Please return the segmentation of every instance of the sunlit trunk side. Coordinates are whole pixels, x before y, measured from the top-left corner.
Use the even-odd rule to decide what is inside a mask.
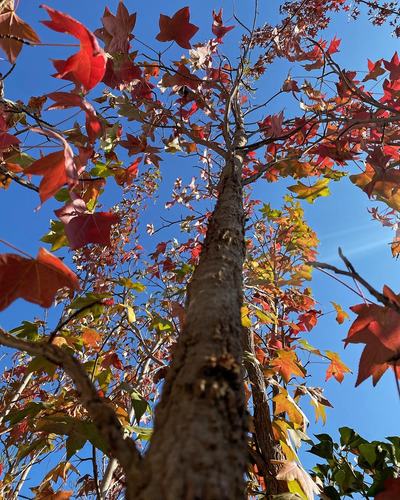
[[[213,215],[210,219],[200,260],[187,291],[186,318],[183,329],[173,351],[173,357],[162,393],[161,401],[156,409],[154,431],[150,446],[142,463],[143,483],[139,485],[127,478],[128,486],[127,498],[138,500],[237,500],[244,499],[244,478],[247,462],[246,439],[248,424],[243,390],[241,305],[242,301],[242,271],[245,254],[243,205],[241,175],[244,155],[234,149],[238,146],[244,146],[246,139],[243,130],[239,128],[234,141],[232,152],[228,154],[219,185],[219,195]]]

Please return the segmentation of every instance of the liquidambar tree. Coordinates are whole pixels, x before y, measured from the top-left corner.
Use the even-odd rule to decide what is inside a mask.
[[[350,179],[385,208],[371,212],[383,225],[396,227],[399,208],[399,61],[396,53],[391,60],[370,61],[361,83],[355,71],[341,69],[335,61],[340,39],[325,40],[323,33],[334,11],[345,10],[356,19],[359,5],[367,4],[376,25],[388,20],[397,28],[396,2],[383,8],[376,2],[317,1],[283,2],[274,24],[268,17],[269,6],[256,3],[245,13],[217,9],[200,19],[202,37],[188,6],[150,20],[132,12],[120,1],[115,14],[105,7],[100,27],[93,32],[71,16],[44,5],[43,38],[59,31],[78,39],[79,50],[65,60],[52,60],[56,72],[44,95],[7,99],[7,90],[18,70],[19,51],[37,51],[42,42],[33,28],[16,15],[13,0],[0,2],[0,46],[12,67],[2,75],[0,169],[2,187],[23,198],[27,189],[37,191],[42,212],[53,197],[61,204],[42,239],[50,249],[39,248],[36,259],[20,249],[0,255],[0,306],[3,311],[18,297],[52,310],[38,319],[27,319],[10,331],[0,330],[0,343],[16,351],[1,377],[2,498],[15,498],[29,487],[37,499],[98,498],[148,500],[226,500],[250,498],[312,499],[315,492],[331,499],[357,490],[369,494],[349,466],[339,474],[341,460],[334,463],[322,443],[312,449],[329,463],[318,470],[319,485],[302,469],[296,452],[302,441],[310,441],[301,402],[310,398],[318,418],[325,420],[325,407],[332,406],[319,389],[306,384],[310,357],[327,361],[327,377],[341,382],[347,369],[335,352],[313,349],[301,335],[315,326],[320,315],[308,285],[313,267],[328,268],[362,283],[377,301],[353,307],[356,317],[345,342],[365,342],[357,384],[372,375],[375,384],[389,366],[396,372],[400,341],[397,330],[400,299],[386,287],[382,294],[371,288],[343,255],[344,269],[316,263],[317,236],[306,223],[301,203],[329,195],[329,184],[346,176],[345,166],[363,158],[365,166]],[[295,180],[278,209],[252,195],[254,182],[274,182],[290,177]],[[396,468],[385,461],[367,469],[376,494],[387,495],[398,487]],[[183,162],[187,171],[174,181],[172,194],[167,191],[176,162]],[[346,443],[360,454],[367,453],[352,433]],[[165,200],[170,217],[152,207],[157,198]],[[292,73],[276,74],[277,60],[288,62]],[[295,67],[310,73],[308,81],[294,78]],[[42,477],[36,484],[26,480],[32,470]],[[339,324],[348,315],[335,303]],[[391,245],[394,257],[400,252],[398,236]]]

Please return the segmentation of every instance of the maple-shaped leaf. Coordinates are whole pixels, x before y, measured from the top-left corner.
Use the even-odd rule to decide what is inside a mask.
[[[223,43],[222,41],[222,37],[226,35],[226,33],[233,29],[236,26],[225,26],[223,25],[222,16],[223,9],[221,8],[219,13],[217,15],[213,9],[213,18],[212,31],[215,36],[216,36],[217,40],[219,43]]]
[[[350,318],[349,314],[344,311],[343,310],[339,304],[335,304],[337,303],[331,301],[331,303],[335,309],[337,314],[336,319],[336,320],[338,324],[342,324],[346,318],[349,319],[351,319]]]
[[[37,160],[24,170],[24,174],[43,175],[43,178],[39,186],[39,192],[41,204],[58,192],[61,187],[67,182],[70,191],[75,187],[78,181],[78,175],[75,164],[73,151],[64,138],[54,131],[33,128],[30,130],[61,141],[64,147],[63,151],[56,151]]]
[[[60,150],[49,154],[32,163],[33,164],[26,169],[24,174],[43,175],[43,178],[39,186],[39,192],[41,203],[42,204],[60,190],[67,182],[67,178],[65,168],[65,159],[64,150]]]
[[[139,66],[135,64],[130,58],[129,55],[124,55],[122,59],[120,57],[108,58],[107,61],[106,71],[102,81],[108,86],[112,88],[118,88],[119,90],[123,90],[135,80],[139,80],[142,76],[142,71]]]
[[[297,356],[295,352],[291,350],[287,350],[277,349],[276,352],[277,357],[272,359],[270,363],[283,379],[287,383],[291,380],[292,375],[304,377],[305,374],[304,369],[299,363]]]
[[[157,40],[163,42],[174,41],[183,48],[190,49],[191,47],[189,40],[195,35],[199,28],[189,22],[190,14],[189,7],[184,7],[175,13],[172,18],[166,15],[160,14],[159,24],[160,32],[156,37]]]
[[[392,82],[400,79],[400,63],[399,58],[397,53],[396,51],[390,62],[386,61],[384,61],[384,65],[386,69],[390,72],[390,79]]]
[[[48,108],[48,110],[59,109],[66,109],[74,107],[80,107],[85,112],[86,118],[86,131],[91,143],[94,143],[101,134],[104,138],[105,130],[104,125],[98,118],[94,107],[83,97],[75,93],[59,92],[52,92],[46,96],[56,102]]]
[[[129,54],[130,42],[134,37],[131,33],[135,26],[136,22],[136,13],[130,15],[122,0],[120,0],[118,5],[116,17],[106,6],[102,19],[103,27],[95,31],[94,34],[100,38],[105,44],[105,50],[109,53],[120,53]]]
[[[10,146],[19,144],[20,140],[18,138],[11,134],[7,133],[7,131],[10,127],[7,124],[4,118],[4,116],[0,115],[0,154],[1,154],[5,151],[7,151],[10,147]]]
[[[339,356],[336,352],[326,351],[326,356],[331,362],[326,372],[326,377],[325,381],[329,380],[333,376],[341,384],[344,378],[344,373],[352,373],[350,369],[341,361]]]
[[[23,44],[20,40],[28,40],[37,43],[41,43],[40,40],[34,30],[15,13],[14,4],[14,0],[12,0],[8,5],[6,9],[2,10],[0,17],[0,33],[6,37],[0,39],[0,47],[5,54],[10,63],[14,64],[22,48]]]
[[[39,305],[45,308],[49,308],[53,302],[58,290],[65,287],[75,291],[79,290],[80,286],[76,275],[56,257],[54,256],[44,248],[40,248],[38,255],[36,259],[23,257],[16,254],[0,254],[0,310],[4,310],[16,299],[20,298]]]
[[[53,60],[53,64],[57,71],[56,78],[63,78],[81,84],[85,91],[88,91],[97,85],[102,79],[105,71],[107,58],[105,53],[100,47],[94,34],[78,21],[66,14],[43,5],[42,6],[46,10],[51,18],[51,21],[42,21],[46,26],[58,32],[70,34],[79,40],[81,48],[79,52],[69,57],[66,61],[62,60]]]
[[[319,494],[321,493],[320,489],[305,470],[298,464],[292,460],[271,460],[272,463],[278,464],[282,464],[282,467],[276,476],[276,479],[281,480],[287,481],[289,484],[289,489],[293,492],[290,487],[290,483],[293,481],[297,482],[308,500],[314,500],[314,493]]]
[[[371,79],[376,81],[379,76],[383,75],[386,71],[386,70],[381,67],[382,62],[383,60],[381,59],[374,63],[368,59],[368,69],[369,71],[362,81],[364,82],[367,81]]]
[[[141,163],[142,158],[137,158],[130,166],[126,168],[118,167],[112,169],[116,183],[121,186],[125,186],[128,187],[132,186],[133,180],[138,177],[138,168],[140,161]]]
[[[400,497],[400,478],[391,478],[384,481],[385,490],[380,492],[375,496],[375,500],[398,500]]]
[[[358,316],[351,326],[347,338],[344,340],[346,348],[349,343],[365,343],[366,345],[360,359],[358,377],[356,383],[357,386],[371,375],[375,386],[385,371],[400,359],[400,315],[392,308],[375,304],[360,304],[350,308]],[[382,293],[393,302],[400,306],[400,298],[394,294],[392,290],[385,286]]]
[[[307,200],[310,203],[314,203],[315,199],[321,196],[327,196],[331,193],[328,186],[329,182],[329,179],[318,179],[314,185],[310,186],[305,185],[300,181],[298,181],[297,185],[289,186],[288,189],[293,192],[297,194],[296,198],[303,199]]]
[[[67,237],[72,251],[92,243],[96,243],[107,246],[111,245],[110,237],[111,227],[120,222],[120,218],[116,215],[108,212],[101,212],[89,213],[84,201],[78,198],[71,203],[54,212],[65,225],[65,234]]]
[[[296,401],[297,402],[301,396],[306,395],[310,396],[311,400],[311,404],[315,407],[316,417],[316,423],[321,416],[324,424],[326,423],[326,419],[325,406],[333,407],[331,403],[322,395],[323,390],[319,388],[310,387],[306,387],[304,383],[296,388],[293,396]]]
[[[286,389],[280,387],[280,393],[272,398],[274,405],[274,415],[278,415],[285,412],[287,413],[289,421],[301,427],[304,423],[305,417],[300,408],[291,397]]]
[[[335,36],[333,40],[332,39],[329,46],[327,50],[327,53],[331,55],[332,54],[338,52],[339,52],[338,48],[341,42],[341,39],[337,39],[335,34]]]

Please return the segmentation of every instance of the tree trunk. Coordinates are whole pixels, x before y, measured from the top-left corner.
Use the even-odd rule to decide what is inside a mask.
[[[241,177],[243,154],[234,151],[226,159],[219,187],[219,195],[214,212],[210,220],[199,264],[196,268],[187,293],[186,318],[183,329],[174,348],[171,364],[162,393],[161,401],[156,409],[154,432],[149,449],[142,463],[142,484],[138,485],[127,476],[127,499],[134,500],[244,500],[245,475],[247,460],[246,442],[248,426],[243,388],[241,327],[242,283],[242,271],[245,254],[244,233],[244,221]],[[244,133],[239,128],[234,145],[245,145]]]
[[[267,388],[264,375],[259,365],[246,361],[245,364],[250,383],[254,410],[253,417],[253,425],[257,448],[254,452],[253,457],[258,467],[259,475],[264,478],[267,495],[274,495],[288,491],[286,481],[280,481],[276,479],[279,467],[270,461],[273,460],[281,460],[285,458],[279,443],[274,437],[270,407],[270,402],[267,393]],[[255,355],[253,332],[248,328],[243,328],[243,340],[244,350]]]

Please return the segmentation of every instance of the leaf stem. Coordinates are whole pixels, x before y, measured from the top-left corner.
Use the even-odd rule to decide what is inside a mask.
[[[27,253],[23,251],[17,247],[8,242],[1,238],[0,237],[0,242],[1,242],[17,251],[31,259],[34,259],[34,257],[33,257]]]

